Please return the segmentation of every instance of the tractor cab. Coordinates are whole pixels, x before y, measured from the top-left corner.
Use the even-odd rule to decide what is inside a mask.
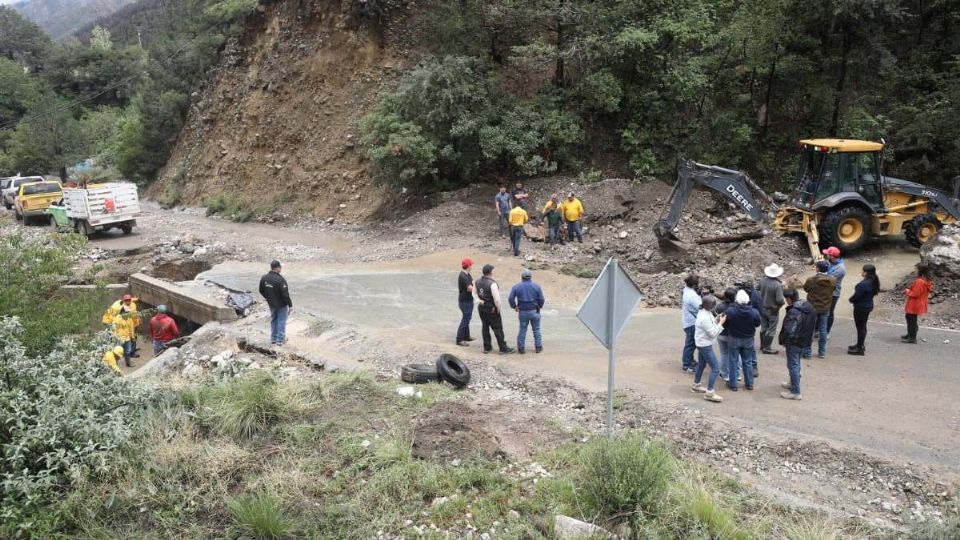
[[[801,156],[791,203],[799,208],[810,209],[825,206],[832,206],[856,194],[877,212],[884,208],[881,170],[881,154],[884,144],[868,141],[836,139],[809,139],[799,141]]]

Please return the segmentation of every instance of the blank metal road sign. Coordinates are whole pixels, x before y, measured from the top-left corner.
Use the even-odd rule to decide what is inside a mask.
[[[607,349],[611,349],[628,321],[641,297],[640,289],[618,263],[616,259],[611,258],[587,294],[577,313],[578,318]]]

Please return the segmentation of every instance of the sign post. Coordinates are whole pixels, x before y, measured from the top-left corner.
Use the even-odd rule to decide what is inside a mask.
[[[610,258],[585,298],[577,314],[578,318],[608,350],[608,374],[607,433],[609,438],[613,438],[613,397],[615,381],[616,341],[624,328],[641,296],[639,289],[633,281],[619,265],[617,258]]]

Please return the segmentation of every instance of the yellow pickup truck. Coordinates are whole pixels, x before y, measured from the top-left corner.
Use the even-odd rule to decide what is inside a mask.
[[[34,218],[49,219],[45,211],[51,204],[60,200],[63,196],[61,183],[54,181],[43,181],[41,182],[26,183],[19,186],[15,201],[15,215],[18,220],[23,219],[25,224],[29,224]]]

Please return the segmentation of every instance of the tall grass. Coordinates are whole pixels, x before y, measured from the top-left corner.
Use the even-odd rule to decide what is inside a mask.
[[[286,401],[276,380],[269,373],[257,372],[247,377],[241,378],[213,390],[213,398],[209,404],[212,422],[219,433],[240,440],[248,439],[268,432],[290,415],[291,407]]]
[[[284,512],[279,499],[268,493],[260,492],[242,496],[229,502],[228,507],[232,518],[236,524],[248,534],[258,539],[265,540],[277,540],[289,537],[294,529],[294,522]]]
[[[665,495],[675,468],[675,460],[664,443],[649,439],[638,433],[630,433],[615,442],[600,438],[593,440],[582,456],[582,462],[576,483],[580,491],[580,500],[586,514],[599,517],[606,521],[617,521],[627,517],[633,522],[635,517],[655,513],[659,502]]]

